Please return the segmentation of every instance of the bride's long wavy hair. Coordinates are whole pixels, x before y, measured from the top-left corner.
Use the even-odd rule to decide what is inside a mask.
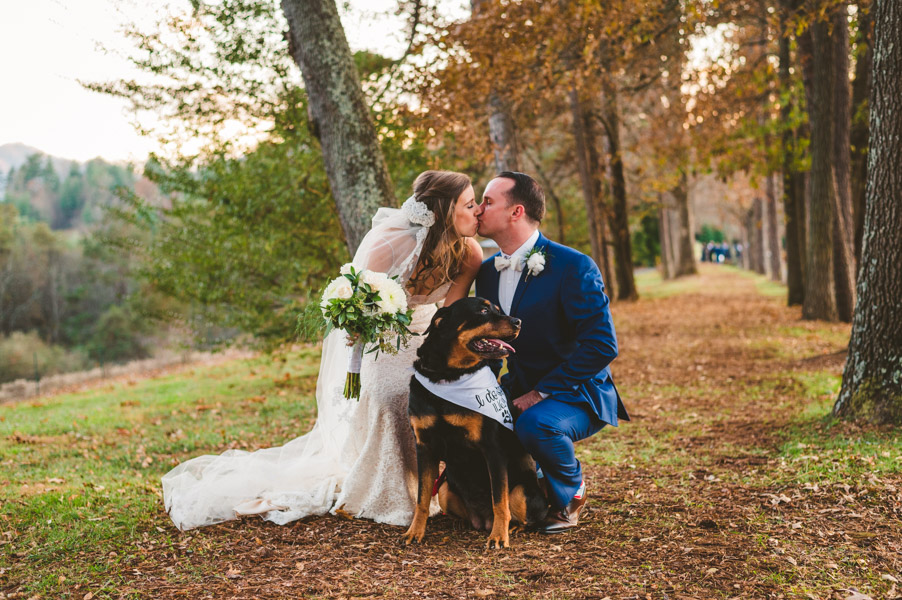
[[[458,234],[454,225],[454,210],[460,195],[472,184],[468,176],[459,172],[430,170],[422,173],[418,176],[413,185],[414,198],[427,206],[435,214],[435,224],[430,227],[415,271],[409,282],[408,287],[413,290],[417,290],[424,284],[433,289],[438,286],[452,280],[459,274],[468,254],[468,247],[463,237]]]

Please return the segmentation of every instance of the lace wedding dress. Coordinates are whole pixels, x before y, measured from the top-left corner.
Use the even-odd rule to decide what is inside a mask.
[[[408,389],[417,350],[423,339],[417,335],[397,354],[365,355],[361,371],[361,394],[359,402],[342,397],[349,350],[345,333],[336,329],[325,338],[317,387],[317,422],[310,432],[282,446],[249,452],[238,450],[193,458],[175,467],[162,478],[165,509],[181,531],[234,519],[239,515],[255,514],[279,524],[336,510],[393,525],[408,526],[413,516],[417,482],[415,444],[407,413]],[[354,259],[355,268],[384,272],[405,284],[414,270],[428,229],[435,219],[423,204],[410,199],[399,209],[380,208]],[[450,284],[446,284],[426,295],[409,297],[409,306],[414,308],[411,330],[419,334],[427,329],[439,301],[446,297]]]
[[[408,526],[412,520],[416,502],[418,482],[415,442],[408,415],[408,391],[417,349],[421,345],[424,337],[413,337],[410,344],[395,355],[381,355],[376,359],[365,359],[361,369],[361,398],[352,423],[350,436],[345,448],[345,461],[354,464],[344,481],[335,507],[353,515],[393,525]],[[436,310],[435,302],[443,300],[450,286],[450,282],[425,297],[412,297],[409,304],[415,306],[411,330],[417,333],[424,333]]]

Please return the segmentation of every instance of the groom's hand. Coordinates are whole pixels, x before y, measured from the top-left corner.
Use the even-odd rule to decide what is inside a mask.
[[[544,398],[536,391],[534,390],[513,400],[514,406],[518,408],[521,412],[525,412],[527,409],[541,401]]]

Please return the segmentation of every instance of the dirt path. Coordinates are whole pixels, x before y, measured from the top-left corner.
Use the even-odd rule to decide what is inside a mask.
[[[692,282],[698,292],[613,307],[622,352],[614,365],[615,379],[634,420],[580,444],[579,453],[586,467],[590,498],[582,526],[560,537],[520,532],[512,536],[513,549],[503,552],[483,550],[484,537],[443,516],[430,521],[425,546],[400,547],[401,528],[333,517],[310,518],[283,528],[250,519],[180,535],[169,551],[149,554],[144,563],[130,566],[125,587],[151,598],[364,598],[368,597],[419,598],[849,598],[853,587],[877,596],[896,597],[894,578],[900,577],[902,482],[897,474],[869,477],[865,468],[857,480],[829,478],[829,465],[868,460],[812,449],[812,456],[786,458],[786,443],[804,447],[798,432],[812,431],[824,441],[862,434],[859,428],[826,424],[821,417],[805,416],[813,395],[807,384],[841,372],[848,326],[802,323],[799,310],[784,308],[782,299],[758,295],[754,279],[712,266]],[[160,532],[172,529],[161,514]]]

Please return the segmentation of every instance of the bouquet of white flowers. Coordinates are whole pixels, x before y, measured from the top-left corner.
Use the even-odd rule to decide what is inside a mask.
[[[413,333],[407,328],[411,322],[413,310],[408,308],[405,291],[395,278],[390,278],[384,273],[366,270],[358,271],[349,263],[341,267],[341,275],[326,286],[320,306],[325,319],[332,327],[344,329],[348,334],[351,353],[344,391],[345,398],[359,398],[360,388],[360,368],[364,351],[397,353]]]

